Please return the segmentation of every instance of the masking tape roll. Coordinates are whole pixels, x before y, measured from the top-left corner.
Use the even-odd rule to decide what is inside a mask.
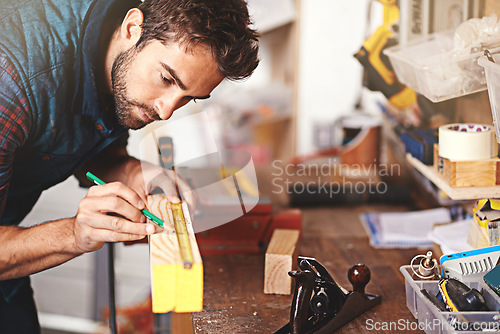
[[[460,124],[450,124],[439,127],[439,156],[445,158],[456,161],[467,161],[493,158],[496,154],[496,148],[495,135],[491,127],[487,125],[477,124]]]

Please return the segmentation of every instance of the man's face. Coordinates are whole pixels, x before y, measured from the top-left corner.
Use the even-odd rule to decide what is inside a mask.
[[[213,89],[222,81],[223,77],[218,70],[216,61],[208,50],[202,46],[195,46],[192,52],[187,52],[177,43],[171,43],[167,46],[156,40],[149,43],[139,52],[133,47],[118,55],[113,64],[111,76],[117,116],[120,124],[131,129],[139,129],[156,120],[165,120],[171,117],[174,111],[192,100],[208,98]]]

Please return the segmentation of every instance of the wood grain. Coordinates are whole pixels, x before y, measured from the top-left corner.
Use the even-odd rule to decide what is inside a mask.
[[[294,262],[297,256],[297,243],[299,238],[300,232],[299,230],[284,229],[275,229],[265,255],[264,288],[264,293],[271,294],[290,294],[292,291],[292,279],[287,273],[292,270]]]
[[[457,161],[444,158],[439,156],[438,151],[438,145],[434,144],[434,167],[435,169],[451,187],[471,187],[494,186],[497,184],[497,166],[500,161],[500,159],[496,158],[468,161]]]
[[[470,187],[472,186],[464,187],[451,187],[445,180],[436,170],[433,166],[429,166],[425,165],[420,161],[407,153],[406,158],[409,163],[444,192],[453,200],[469,200],[487,198],[496,198],[500,197],[500,186],[484,186]]]
[[[163,195],[149,195],[147,205],[148,209],[164,221],[164,231],[150,236],[150,259],[151,271],[152,305],[153,313],[164,313],[172,311],[179,312],[196,312],[202,310],[203,302],[203,266],[190,218],[188,213],[187,204],[182,204],[194,262],[191,268],[185,268],[180,254],[180,250],[174,226],[170,203]]]

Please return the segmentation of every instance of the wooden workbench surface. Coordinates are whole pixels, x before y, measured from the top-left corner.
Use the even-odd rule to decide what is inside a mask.
[[[347,268],[357,263],[364,263],[370,268],[372,279],[366,288],[367,292],[382,296],[382,303],[341,328],[335,333],[389,333],[386,331],[367,330],[369,322],[393,322],[404,321],[417,322],[407,308],[403,276],[399,271],[399,267],[409,263],[413,255],[425,253],[416,249],[402,250],[389,250],[375,249],[370,246],[368,238],[358,218],[360,213],[374,211],[402,211],[404,207],[363,205],[354,207],[318,208],[303,210],[303,239],[300,245],[299,255],[314,257],[325,266],[336,281],[348,290],[353,290],[347,278]],[[260,254],[244,255],[212,255],[203,257],[205,273],[204,302],[203,312],[193,314],[194,333],[216,333],[220,334],[247,333],[272,333],[288,322],[292,296],[267,295],[263,294],[264,268],[264,251]],[[424,333],[421,331],[405,330],[404,333]]]

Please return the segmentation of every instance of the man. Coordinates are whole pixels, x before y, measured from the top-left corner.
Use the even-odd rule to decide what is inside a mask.
[[[244,0],[146,0],[142,3],[132,0],[33,0],[26,2],[0,0],[0,258],[0,333],[37,333],[39,328],[28,275],[58,265],[84,253],[100,249],[104,243],[137,240],[156,231],[141,213],[152,180],[159,183],[172,201],[178,201],[168,175],[155,166],[141,167],[141,163],[126,154],[123,138],[128,129],[138,129],[154,121],[168,119],[174,111],[192,100],[205,99],[224,78],[236,80],[250,76],[258,63],[257,33],[249,27],[248,12]],[[83,174],[90,170],[109,184],[90,188],[85,198],[80,203],[76,216],[49,222],[28,228],[17,227],[36,202],[42,191],[74,174],[83,182]]]

